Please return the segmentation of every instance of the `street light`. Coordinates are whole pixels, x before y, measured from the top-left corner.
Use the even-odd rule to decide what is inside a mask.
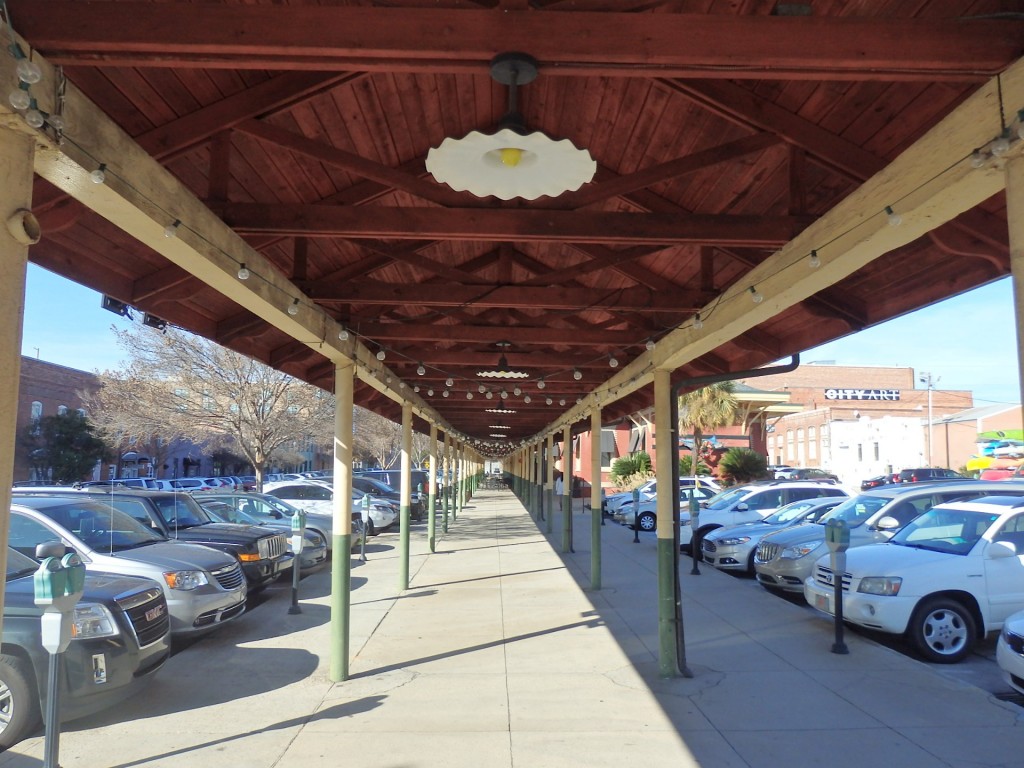
[[[931,372],[920,372],[918,378],[921,383],[926,384],[928,392],[928,421],[927,444],[927,466],[933,466],[932,459],[932,403],[933,405],[932,393],[935,385],[942,377],[933,378]]]

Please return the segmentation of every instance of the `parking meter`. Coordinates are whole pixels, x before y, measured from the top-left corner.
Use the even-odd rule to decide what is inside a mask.
[[[298,591],[300,576],[300,556],[303,549],[306,523],[306,512],[298,511],[291,516],[291,528],[290,547],[293,554],[292,569],[292,601],[288,611],[289,615],[300,614],[301,610],[298,600]]]
[[[850,531],[846,521],[834,519],[825,523],[826,543],[830,552],[830,564],[832,573],[835,631],[835,641],[831,649],[833,653],[846,655],[849,651],[843,640],[843,579],[846,568],[846,552],[849,548],[850,538]]]
[[[60,558],[53,556],[44,558],[34,576],[34,603],[44,610],[41,620],[42,645],[50,654],[49,659],[46,704],[44,718],[45,735],[44,756],[44,768],[58,768],[59,722],[60,663],[72,637],[72,618],[75,606],[83,594],[86,570],[81,558],[75,553],[67,553]]]
[[[695,492],[692,492],[689,504],[691,535],[691,550],[692,562],[691,575],[700,575],[699,565],[699,561],[701,557],[700,546],[696,539],[696,532],[699,527],[700,505]]]
[[[633,543],[639,543],[639,526],[638,522],[639,508],[639,501],[640,493],[638,488],[634,488],[632,492],[632,498],[634,510],[634,536]]]
[[[369,493],[363,495],[361,504],[361,508],[363,527],[363,534],[361,540],[361,561],[366,562],[366,539],[369,532],[369,514],[371,501]]]

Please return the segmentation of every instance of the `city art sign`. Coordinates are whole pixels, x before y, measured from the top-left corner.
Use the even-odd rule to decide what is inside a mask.
[[[825,390],[825,399],[840,401],[900,401],[900,389],[865,389],[843,388],[829,388]]]

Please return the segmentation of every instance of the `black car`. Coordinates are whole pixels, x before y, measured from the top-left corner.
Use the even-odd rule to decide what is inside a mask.
[[[72,720],[106,709],[143,688],[170,655],[170,620],[163,589],[150,579],[94,573],[86,575],[84,592],[73,613],[73,638],[64,654],[60,704],[62,720]],[[42,697],[47,689],[49,654],[42,645],[40,617],[44,610],[34,604],[34,576],[40,563],[10,548],[7,553],[6,582],[3,613],[3,652],[0,656],[0,751],[31,735],[41,719]]]
[[[108,503],[142,523],[155,529],[171,539],[196,544],[201,544],[232,554],[240,563],[250,590],[262,587],[277,578],[282,571],[291,567],[293,558],[288,546],[288,536],[281,531],[255,525],[242,525],[217,522],[187,493],[171,491],[150,491],[93,486],[79,491],[63,491],[62,493],[86,493],[92,499]],[[32,489],[24,489],[21,493],[30,493]]]
[[[790,480],[806,480],[832,482],[838,483],[839,479],[837,475],[818,468],[798,468],[790,471],[788,477]]]
[[[400,504],[400,470],[370,470],[356,473],[352,478],[352,484],[353,490]],[[426,511],[426,496],[429,490],[426,484],[429,478],[426,472],[417,470],[411,473],[412,490],[410,496],[410,514],[415,519],[422,519]],[[422,494],[417,491],[421,484],[423,488]]]
[[[970,479],[950,469],[930,467],[928,468],[919,468],[905,469],[900,472],[898,478],[898,482],[905,483],[911,483],[938,480],[963,480]]]
[[[860,483],[860,489],[866,491],[892,482],[892,474],[887,474],[872,477],[864,480]]]

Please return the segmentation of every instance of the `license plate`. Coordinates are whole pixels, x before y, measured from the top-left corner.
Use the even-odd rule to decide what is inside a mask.
[[[827,595],[819,594],[815,594],[815,607],[820,610],[832,614],[833,612],[831,602],[831,598]]]

